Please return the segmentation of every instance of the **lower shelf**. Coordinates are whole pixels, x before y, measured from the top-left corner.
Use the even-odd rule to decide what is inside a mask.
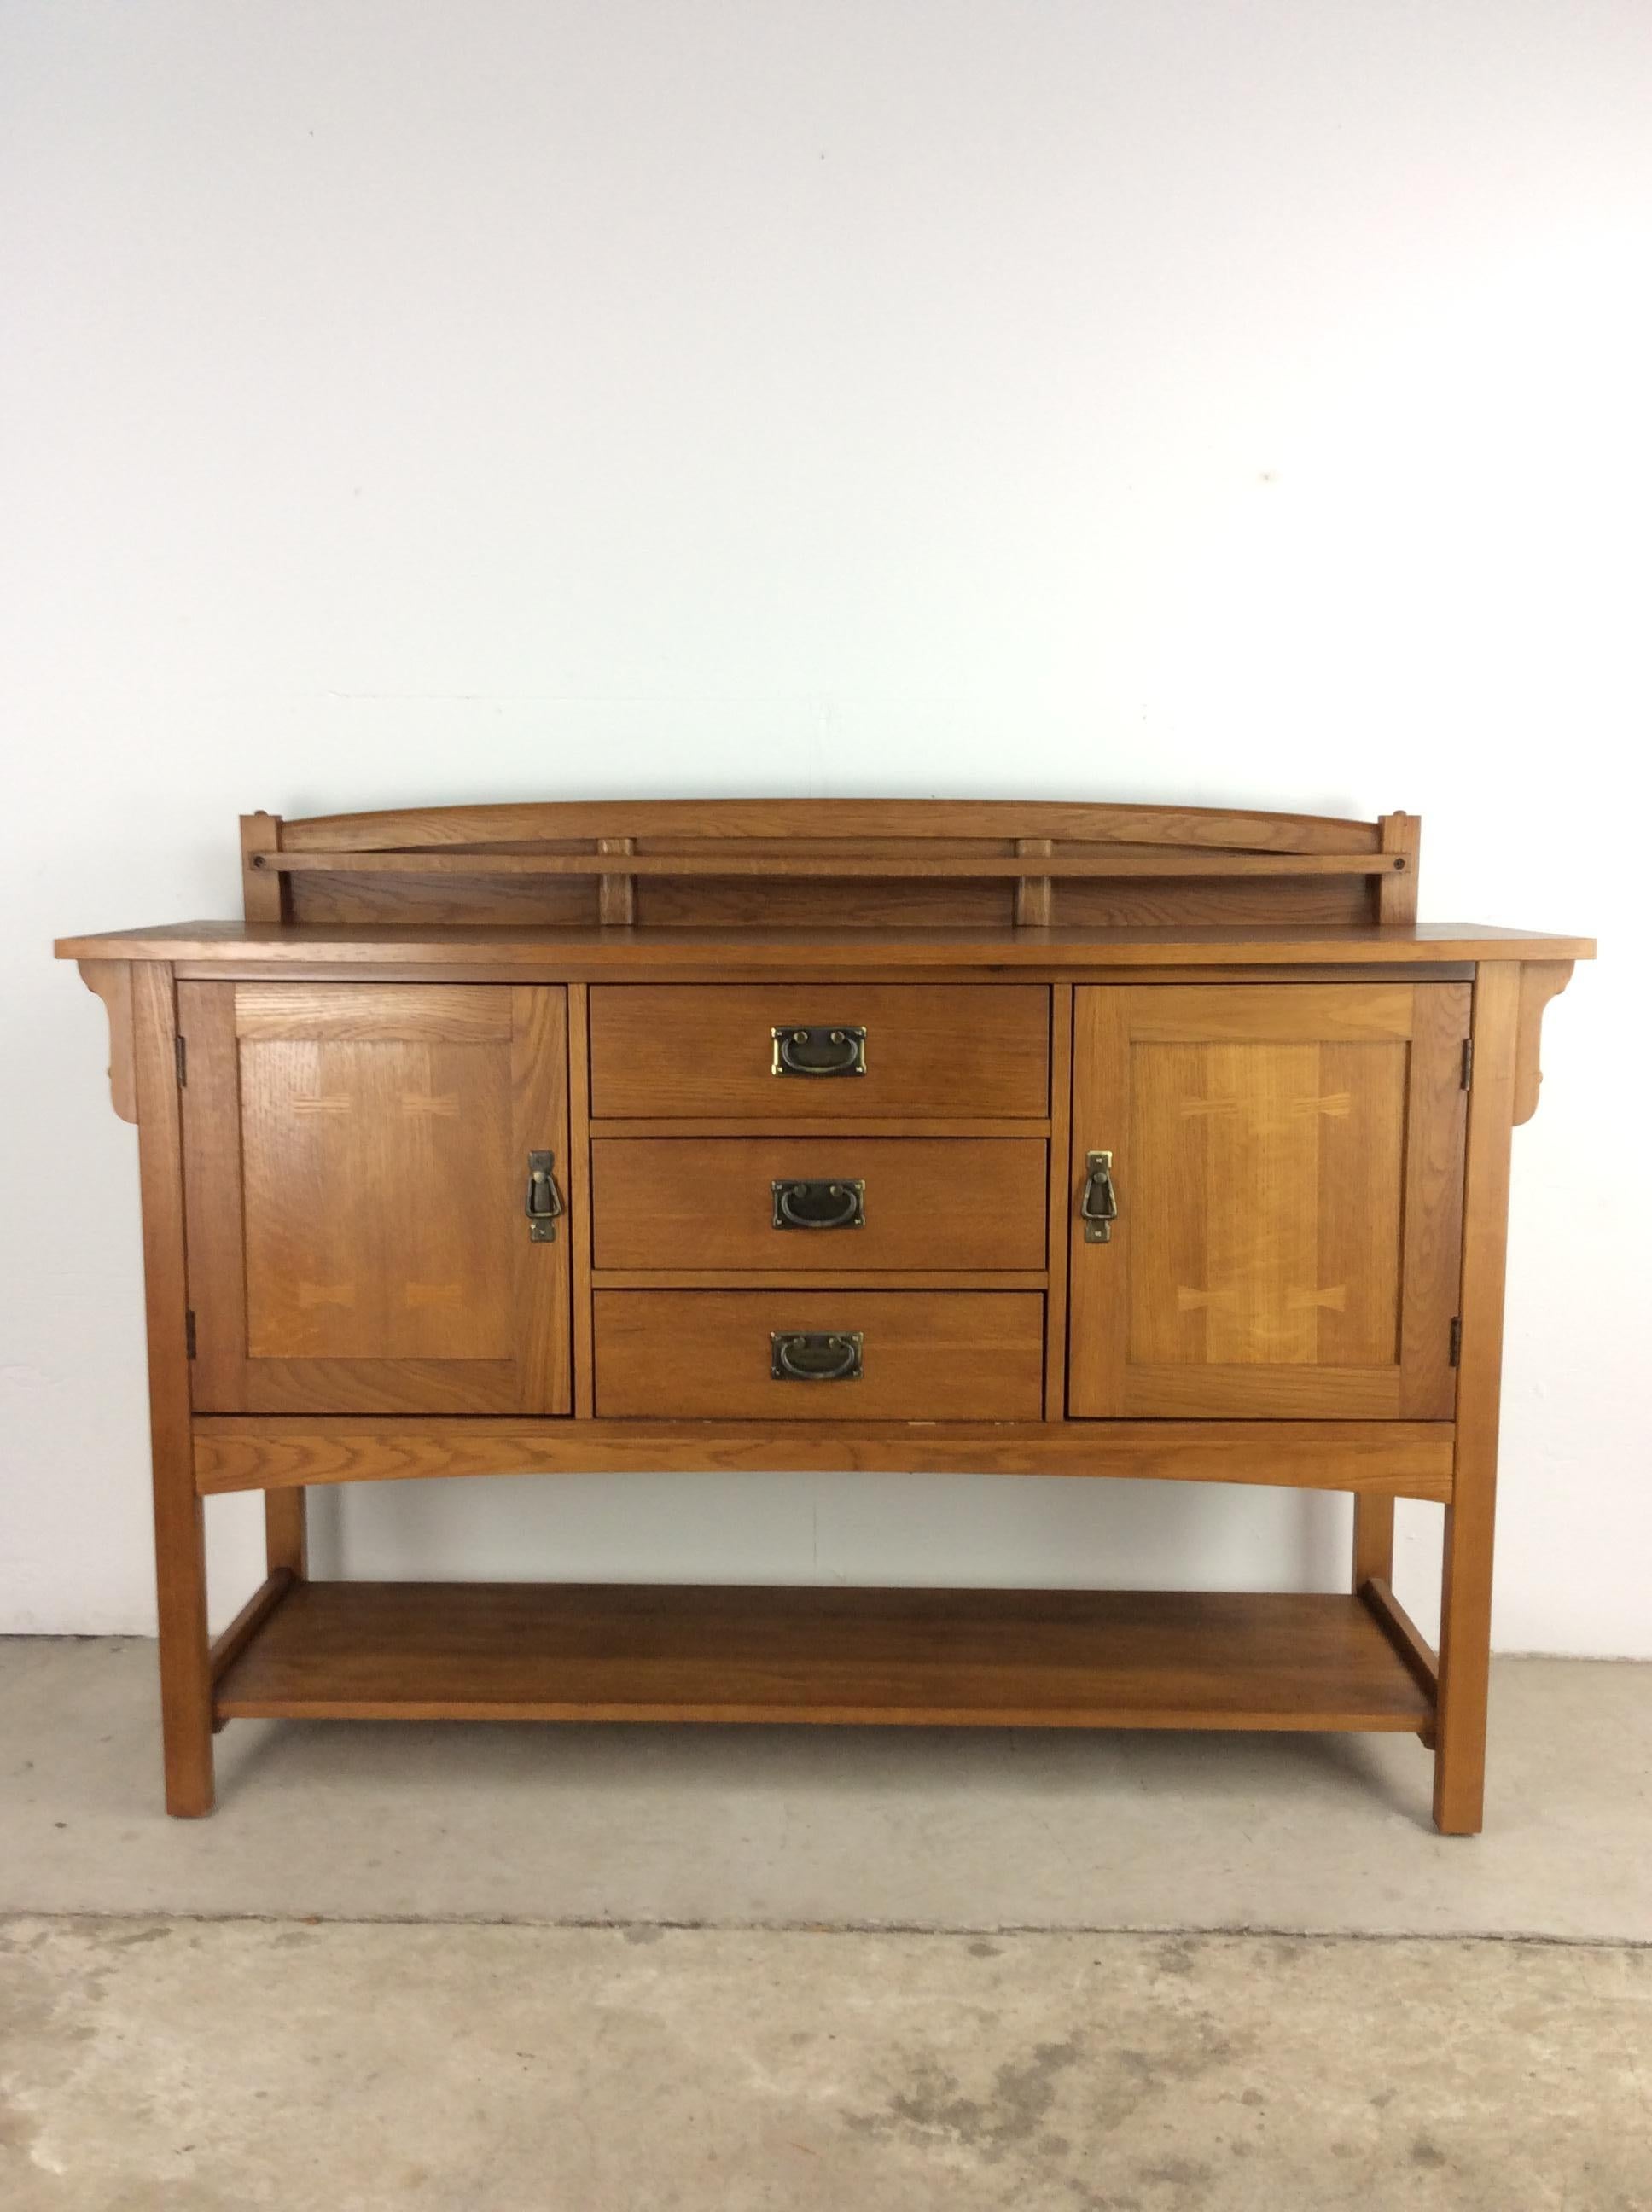
[[[1354,1595],[514,1584],[302,1583],[290,1588],[222,1673],[215,1693],[217,1717],[446,1718],[1426,1731],[1433,1719],[1430,1700],[1368,1606]]]

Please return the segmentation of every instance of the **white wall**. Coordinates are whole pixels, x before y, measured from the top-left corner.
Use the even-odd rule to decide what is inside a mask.
[[[133,1631],[151,1623],[134,1135],[107,1108],[102,1011],[46,953],[54,933],[235,910],[234,816],[495,797],[666,793],[1077,795],[1424,815],[1424,915],[1600,932],[1606,955],[1550,1013],[1545,1107],[1517,1143],[1497,1638],[1504,1648],[1652,1655],[1652,1484],[1643,1411],[1652,1224],[1646,1139],[1652,9],[1632,0],[15,0],[0,19],[6,226],[3,804],[0,1627]],[[479,1482],[326,1495],[317,1507],[323,1564],[355,1572],[1333,1583],[1343,1568],[1345,1500],[1216,1488],[756,1476]],[[222,1615],[256,1572],[250,1501],[214,1508]],[[1405,1509],[1403,1589],[1427,1617],[1438,1514]]]

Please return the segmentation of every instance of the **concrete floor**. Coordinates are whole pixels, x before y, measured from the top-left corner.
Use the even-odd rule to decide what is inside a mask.
[[[1434,1935],[1526,1934],[1573,1940],[1652,1942],[1652,1666],[1515,1659],[1496,1667],[1487,1831],[1478,1839],[1442,1839],[1430,1821],[1430,1758],[1413,1737],[234,1723],[218,1738],[219,1811],[207,1822],[168,1822],[161,1812],[153,1646],[140,1641],[0,1639],[0,1911],[872,1927],[1194,1929]]]
[[[1525,1661],[1498,1665],[1489,1833],[1447,1843],[1426,1826],[1428,1759],[1413,1741],[235,1724],[220,1741],[222,1809],[209,1823],[168,1823],[156,1813],[153,1649],[133,1642],[0,1643],[0,2203],[6,2212],[375,2212],[392,2205],[459,2212],[1652,2212],[1652,1668]]]

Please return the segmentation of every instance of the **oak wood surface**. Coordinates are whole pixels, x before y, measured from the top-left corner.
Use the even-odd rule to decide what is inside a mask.
[[[1487,968],[1474,989],[1473,1083],[1469,1094],[1461,1290],[1461,1340],[1453,1499],[1445,1516],[1438,1727],[1434,1795],[1435,1822],[1445,1834],[1478,1833],[1483,1820],[1508,1207],[1516,1081],[1521,973],[1515,969]]]
[[[165,1795],[168,1813],[195,1818],[211,1812],[214,1798],[210,1667],[207,1624],[204,1526],[193,1469],[186,1320],[188,1297],[183,1193],[183,1164],[173,982],[169,969],[155,964],[140,969],[133,978],[133,1018],[143,1246]]]
[[[217,1710],[226,1716],[1072,1726],[1418,1731],[1431,1717],[1425,1694],[1366,1606],[1352,1596],[1114,1592],[313,1583],[294,1588],[217,1686]]]
[[[1036,1292],[882,1291],[846,1286],[833,1290],[595,1291],[596,1413],[612,1418],[757,1419],[780,1423],[879,1420],[1037,1420],[1042,1408],[1043,1300]],[[771,1376],[771,1334],[775,1332],[860,1333],[864,1338],[863,1373],[848,1380],[797,1382]]]
[[[1049,992],[1038,985],[822,985],[805,979],[754,988],[721,985],[596,986],[590,994],[592,1103],[593,1116],[748,1115],[775,1121],[912,1115],[1048,1116]],[[774,1027],[857,1026],[865,1030],[864,1075],[797,1076],[774,1073]]]
[[[118,1116],[131,1123],[137,1122],[138,1113],[132,1008],[132,964],[117,960],[79,962],[79,971],[85,984],[104,1004],[108,1025],[109,1044],[108,1077],[112,1103]]]
[[[544,987],[305,987],[188,984],[179,987],[191,1062],[185,1100],[197,1407],[235,1411],[567,1412],[571,1407],[568,1243],[531,1243],[523,1210],[529,1149],[550,1149],[567,1176],[565,994]]]
[[[762,940],[736,929],[556,927],[302,925],[200,921],[62,938],[54,949],[64,959],[143,959],[189,963],[436,964],[448,975],[468,965],[541,968],[557,981],[662,970],[787,976],[954,968],[978,977],[996,969],[1068,972],[1091,968],[1264,965],[1400,966],[1416,962],[1575,961],[1595,957],[1592,938],[1464,923],[1330,927],[1283,925],[1023,928],[795,928]]]
[[[357,851],[603,837],[780,840],[827,836],[851,841],[902,835],[916,838],[1072,838],[1297,852],[1376,852],[1380,845],[1376,823],[1361,821],[1265,811],[1077,802],[924,799],[744,799],[565,801],[452,806],[304,818],[285,822],[281,842],[289,850]]]
[[[830,1425],[765,1420],[405,1419],[200,1416],[194,1422],[197,1478],[204,1494],[303,1484],[525,1473],[780,1471],[921,1472],[1235,1482],[1444,1500],[1450,1495],[1454,1431],[1447,1424],[1168,1420],[1082,1423],[854,1420]]]
[[[1536,1111],[1542,1078],[1540,1061],[1542,1020],[1548,1004],[1565,989],[1573,974],[1574,962],[1532,960],[1521,965],[1518,1020],[1513,1119],[1516,1126],[1527,1122]]]
[[[850,1129],[829,1138],[598,1139],[592,1146],[593,1261],[597,1269],[775,1269],[837,1275],[881,1269],[1042,1269],[1045,1263],[1046,1145],[1039,1139],[867,1139]],[[861,1182],[861,1227],[807,1229],[775,1226],[774,1182],[798,1180]]]
[[[1449,1416],[1449,1351],[1455,1240],[1449,1182],[1461,1173],[1461,1051],[1468,1000],[1462,986],[1376,984],[1160,989],[1082,988],[1076,995],[1069,1406],[1079,1416]],[[1119,1213],[1108,1243],[1085,1242],[1078,1207],[1090,1152],[1109,1150]]]

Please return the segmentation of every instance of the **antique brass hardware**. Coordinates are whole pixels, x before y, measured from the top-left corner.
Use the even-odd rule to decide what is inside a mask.
[[[1080,1217],[1084,1224],[1084,1240],[1088,1244],[1110,1242],[1112,1223],[1118,1216],[1118,1207],[1112,1177],[1112,1152],[1094,1150],[1087,1154],[1087,1176],[1080,1204]]]
[[[771,1333],[771,1378],[779,1380],[830,1382],[860,1378],[862,1372],[862,1332],[775,1331]]]
[[[530,1242],[553,1242],[556,1238],[555,1220],[564,1212],[563,1202],[553,1176],[554,1153],[550,1151],[530,1151],[528,1157],[528,1181],[524,1209],[530,1224]]]
[[[775,1180],[772,1181],[773,1227],[777,1230],[811,1230],[858,1229],[865,1226],[864,1180]]]
[[[772,1028],[773,1054],[771,1072],[776,1075],[808,1076],[864,1076],[866,1073],[866,1030],[860,1026],[807,1025],[781,1024]]]

